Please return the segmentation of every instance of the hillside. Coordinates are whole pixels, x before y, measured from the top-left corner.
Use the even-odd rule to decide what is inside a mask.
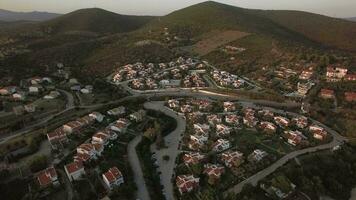
[[[335,47],[346,50],[356,51],[356,41],[353,39],[356,35],[356,23],[305,12],[287,11],[267,11],[241,8],[215,2],[208,1],[179,10],[158,19],[149,24],[148,27],[151,29],[168,27],[173,30],[182,29],[193,37],[198,36],[206,32],[218,29],[223,30],[233,29],[245,32],[272,36],[278,39],[284,39],[306,43],[315,42],[325,46]]]
[[[337,47],[341,49],[348,50],[356,51],[356,42],[354,38],[356,37],[356,23],[340,19],[305,12],[297,11],[259,11],[258,13],[270,19],[276,23],[282,26],[286,27],[291,30],[297,32],[314,41],[316,41],[327,46]]]
[[[40,24],[41,27],[51,31],[51,32],[56,34],[65,32],[74,31],[85,31],[99,33],[112,33],[125,32],[132,31],[140,27],[150,21],[154,17],[144,16],[135,16],[121,15],[101,9],[95,8],[90,9],[84,9],[75,11],[46,22]]]
[[[351,17],[353,18],[348,18],[344,19],[347,20],[351,21],[356,22],[356,17]]]
[[[38,11],[30,12],[17,12],[1,9],[0,10],[0,21],[9,21],[7,22],[14,21],[44,21],[52,19],[57,17],[61,15],[60,14],[44,12],[36,12]]]

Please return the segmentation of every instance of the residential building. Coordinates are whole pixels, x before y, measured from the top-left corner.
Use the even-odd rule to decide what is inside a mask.
[[[208,180],[209,184],[213,185],[214,184],[218,181],[220,180],[221,176],[225,171],[225,168],[222,166],[218,164],[211,164],[209,163],[204,165],[204,169],[203,174],[206,174],[208,176]]]
[[[188,193],[198,188],[199,186],[199,178],[196,178],[192,175],[180,175],[176,177],[176,185],[181,195],[185,193]]]
[[[281,116],[278,116],[274,117],[274,119],[275,123],[281,127],[288,127],[290,122],[289,119],[286,118]]]
[[[248,157],[248,161],[251,162],[258,162],[260,161],[268,155],[268,153],[264,151],[259,149],[255,149]]]
[[[232,102],[224,102],[223,105],[224,111],[227,112],[232,112],[236,110],[236,107],[234,103]]]
[[[108,116],[109,115],[117,116],[122,115],[126,113],[126,108],[122,106],[115,108],[108,111],[107,112]]]
[[[62,127],[60,127],[47,134],[47,138],[52,148],[52,149],[56,149],[64,147],[62,146],[66,144],[67,144],[69,140],[68,139],[66,134]]]
[[[216,127],[216,135],[219,137],[224,137],[229,136],[231,131],[230,127],[227,126],[223,124],[217,124]]]
[[[243,153],[242,153],[238,151],[229,151],[221,154],[221,158],[220,158],[223,163],[229,168],[234,168],[238,167],[242,164],[244,163],[244,158]]]
[[[264,132],[269,133],[275,133],[277,129],[276,125],[270,122],[264,121],[260,123],[260,127]]]
[[[303,129],[303,128],[307,127],[308,123],[308,119],[307,118],[303,116],[298,116],[300,117],[295,117],[292,119],[292,123],[299,128]]]
[[[104,182],[109,189],[113,189],[115,187],[119,186],[124,183],[124,178],[120,170],[116,167],[111,167],[106,173],[102,174],[102,175]]]
[[[230,148],[230,142],[228,140],[224,139],[218,139],[214,144],[213,142],[212,149],[213,151],[217,152],[221,152],[226,150]]]
[[[206,156],[198,152],[188,152],[190,153],[185,153],[182,158],[184,163],[187,165],[193,165],[198,164],[203,160],[207,157]]]
[[[36,178],[39,184],[40,188],[45,188],[52,185],[55,186],[59,185],[60,184],[59,182],[57,173],[54,167],[52,166],[50,167],[45,169],[41,171],[36,174]]]
[[[69,180],[72,181],[80,179],[81,177],[85,175],[84,167],[82,163],[80,162],[75,162],[68,164],[64,166],[64,168]]]
[[[356,92],[345,92],[345,100],[349,102],[351,102],[356,101]]]
[[[89,117],[95,118],[94,119],[98,122],[102,122],[104,118],[104,114],[103,116],[102,114],[98,112],[94,112],[90,114],[89,113]]]
[[[320,97],[326,99],[330,99],[335,98],[334,90],[326,89],[321,89],[320,93]]]
[[[143,120],[146,115],[146,111],[141,109],[141,110],[138,111],[134,113],[130,114],[130,116],[129,116],[131,120],[136,121],[134,122],[139,122],[143,121]]]

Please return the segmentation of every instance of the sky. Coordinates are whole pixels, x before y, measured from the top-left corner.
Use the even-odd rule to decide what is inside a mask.
[[[0,0],[0,8],[15,11],[43,11],[61,13],[67,13],[78,9],[98,7],[118,13],[122,14],[139,15],[164,15],[176,10],[204,1],[205,0]],[[356,17],[356,0],[215,0],[219,2],[241,7],[248,8],[278,10],[300,10],[336,17]]]

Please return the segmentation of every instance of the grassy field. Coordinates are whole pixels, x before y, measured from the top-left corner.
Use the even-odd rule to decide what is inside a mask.
[[[203,56],[209,53],[219,47],[226,44],[249,35],[249,33],[245,33],[245,32],[231,30],[229,31],[219,31],[215,30],[217,31],[212,31],[203,36],[203,39],[196,43],[193,47],[193,51],[201,56]]]

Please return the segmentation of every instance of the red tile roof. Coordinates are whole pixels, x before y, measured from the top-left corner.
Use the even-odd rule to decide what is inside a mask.
[[[80,170],[84,168],[82,162],[72,162],[74,163],[67,164],[65,167],[70,174]]]

